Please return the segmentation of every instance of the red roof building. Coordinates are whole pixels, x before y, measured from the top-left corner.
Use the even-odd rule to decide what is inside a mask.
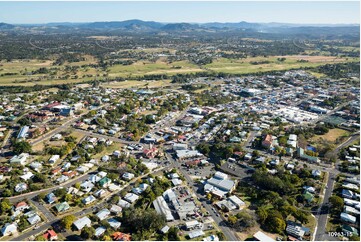
[[[112,236],[115,241],[131,241],[131,235],[129,234],[124,233],[120,232],[114,232]]]
[[[57,233],[53,230],[48,230],[43,236],[44,238],[50,241],[57,240],[58,238],[58,237]]]

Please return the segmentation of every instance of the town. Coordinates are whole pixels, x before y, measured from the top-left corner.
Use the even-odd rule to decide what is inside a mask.
[[[35,2],[0,2],[1,15],[0,28],[0,241],[331,241],[360,241],[360,3],[351,1],[278,1],[143,1],[77,2],[73,1]]]
[[[320,79],[305,71],[283,71],[276,75],[218,78],[194,78],[186,85],[151,88],[111,88],[100,85],[79,84],[66,91],[58,89],[16,94],[1,95],[2,120],[1,179],[2,188],[1,215],[1,233],[4,240],[71,240],[86,239],[109,240],[244,240],[251,238],[262,240],[328,240],[358,236],[360,205],[359,185],[360,145],[359,140],[360,90],[349,82],[330,79]],[[203,92],[192,91],[189,87],[204,88]]]

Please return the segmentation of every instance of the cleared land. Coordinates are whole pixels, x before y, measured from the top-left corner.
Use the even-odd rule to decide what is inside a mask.
[[[323,135],[318,135],[314,137],[314,139],[315,141],[319,139],[324,139],[331,142],[335,142],[337,138],[350,134],[350,132],[340,129],[337,128],[329,130],[329,132]]]

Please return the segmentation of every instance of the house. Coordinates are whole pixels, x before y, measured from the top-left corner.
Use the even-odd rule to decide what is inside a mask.
[[[105,196],[106,192],[107,194],[106,190],[102,189],[99,190],[93,193],[94,196],[99,198]]]
[[[134,178],[134,174],[127,172],[125,172],[122,176],[122,178],[126,180],[130,180]]]
[[[46,195],[45,200],[49,203],[47,204],[51,204],[54,203],[57,199],[57,198],[54,193],[50,193]]]
[[[69,208],[70,210],[70,207],[68,203],[67,202],[64,202],[60,203],[56,205],[55,204],[55,208],[58,214],[59,213],[64,212],[68,210]]]
[[[100,210],[96,215],[99,219],[99,220],[103,220],[107,218],[110,214],[110,211],[109,210],[105,208],[105,209]]]
[[[203,236],[206,234],[201,230],[197,230],[195,231],[194,231],[188,234],[188,235],[191,240],[198,237]]]
[[[138,186],[140,187],[134,188],[132,190],[132,192],[138,195],[139,195],[145,191],[149,186],[148,184],[144,183],[143,183]]]
[[[341,220],[345,222],[355,224],[356,222],[356,217],[343,212],[340,215]]]
[[[119,199],[118,204],[120,207],[124,208],[128,208],[132,205],[130,203],[122,199]]]
[[[14,234],[17,233],[17,227],[16,223],[11,223],[13,224],[7,223],[1,228],[1,232],[3,236],[9,236]]]
[[[14,210],[16,211],[20,211],[22,212],[30,208],[30,206],[24,201],[18,203],[14,206]]]
[[[100,180],[98,181],[100,182],[98,182],[101,187],[105,187],[109,185],[111,183],[111,179],[107,178],[108,177],[104,177]]]
[[[153,147],[149,149],[144,149],[143,152],[143,154],[146,158],[151,159],[152,159],[158,155],[159,153],[158,149],[155,147]]]
[[[354,195],[354,192],[350,190],[346,189],[342,189],[341,196],[344,198],[353,199]]]
[[[161,233],[164,234],[165,234],[169,231],[170,227],[166,225],[167,226],[165,226],[161,229],[160,230]]]
[[[219,241],[219,237],[215,235],[211,235],[205,238],[203,238],[203,241]]]
[[[310,186],[303,186],[303,189],[311,193],[315,193],[315,188]]]
[[[275,240],[264,233],[260,231],[259,231],[252,236],[258,241],[275,241]]]
[[[273,139],[272,140],[272,135],[267,134],[262,141],[262,147],[266,148],[268,149],[272,147],[272,143]]]
[[[85,226],[90,227],[91,225],[91,220],[86,216],[84,217],[79,219],[74,222],[73,224],[79,231],[83,229]]]
[[[112,228],[117,229],[121,226],[121,222],[120,222],[117,220],[113,218],[108,219],[107,221]]]
[[[360,214],[360,210],[350,206],[345,205],[344,208],[344,212],[350,214],[350,215],[359,216]]]
[[[125,200],[132,204],[133,203],[140,198],[139,197],[139,196],[133,193],[128,193],[124,196],[124,200]]]
[[[100,180],[101,178],[98,176],[94,174],[92,175],[87,179],[94,184]]]
[[[97,200],[96,199],[93,195],[91,195],[87,197],[83,199],[82,198],[82,203],[86,205],[87,205]]]
[[[96,230],[95,228],[95,233],[93,234],[97,237],[99,237],[105,233],[106,229],[106,228],[107,227],[102,226],[98,227]]]
[[[121,207],[117,205],[115,205],[113,204],[110,209],[110,213],[111,212],[115,214],[120,214],[122,211],[122,207]]]
[[[316,178],[319,178],[321,175],[321,171],[316,169],[312,170],[312,176]]]
[[[303,196],[304,200],[305,200],[309,203],[311,203],[313,201],[314,195],[307,191],[306,190],[303,194]]]
[[[196,220],[191,220],[193,221],[187,221],[185,224],[186,229],[189,230],[197,229],[201,229],[203,228],[203,224]]]
[[[103,155],[105,156],[102,156],[101,161],[104,162],[108,162],[110,159],[111,158],[107,155]]]
[[[32,162],[30,165],[30,167],[34,170],[38,172],[40,172],[41,168],[42,168],[42,164],[39,162]]]
[[[15,191],[20,193],[26,191],[28,187],[26,183],[20,183],[16,185],[14,189]]]
[[[112,234],[112,236],[113,240],[118,241],[131,241],[131,235],[129,234],[124,233],[120,232],[116,232]]]
[[[88,193],[89,192],[93,189],[94,185],[93,183],[89,181],[86,181],[80,184],[81,191],[82,189],[83,191]]]
[[[303,240],[303,238],[305,235],[309,235],[310,231],[311,230],[305,227],[302,227],[302,225],[291,221],[287,221],[286,233],[300,240]]]
[[[357,236],[359,236],[358,230],[355,228],[351,226],[345,224],[343,225],[342,226],[342,231],[346,234],[351,234]]]
[[[20,165],[24,166],[26,163],[26,162],[30,155],[27,153],[21,153],[20,155],[16,155],[11,158],[9,162],[10,162],[11,165]]]
[[[51,241],[58,240],[58,238],[57,233],[53,230],[48,230],[43,236],[46,240]]]
[[[48,162],[51,164],[53,164],[61,157],[58,155],[52,155],[49,160]]]
[[[34,216],[28,218],[27,221],[32,225],[36,224],[42,221],[41,220],[41,219],[39,215],[35,214]]]
[[[24,180],[25,181],[26,181],[32,178],[33,176],[34,178],[34,174],[31,172],[29,171],[27,172],[23,175],[19,177]]]

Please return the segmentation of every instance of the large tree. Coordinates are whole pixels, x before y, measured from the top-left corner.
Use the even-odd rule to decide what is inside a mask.
[[[32,150],[31,146],[28,142],[24,141],[18,141],[20,142],[16,142],[13,146],[13,150],[15,154],[28,153],[30,153]]]
[[[71,228],[71,226],[76,219],[77,218],[73,215],[68,215],[64,217],[61,220],[61,224],[64,228],[69,229]]]

